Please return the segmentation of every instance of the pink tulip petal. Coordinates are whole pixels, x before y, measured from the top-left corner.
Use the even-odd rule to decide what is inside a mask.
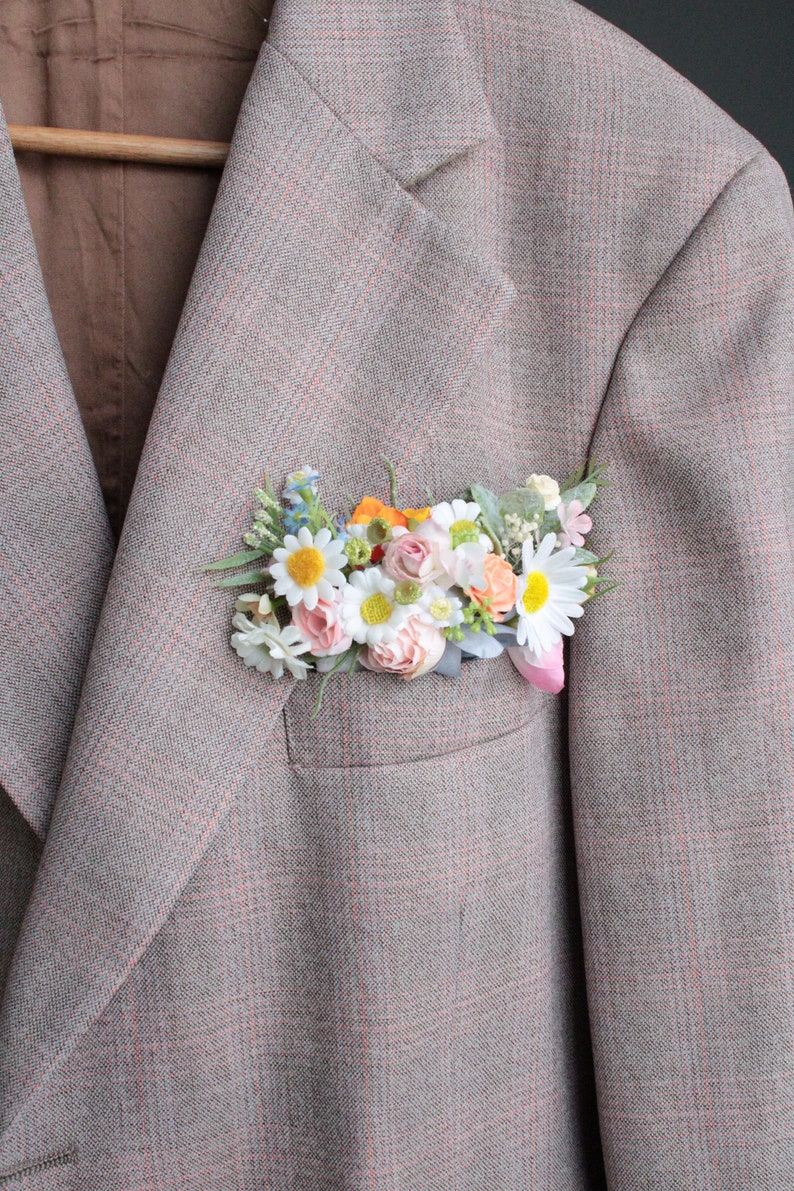
[[[541,665],[535,664],[527,660],[527,651],[523,647],[509,646],[507,652],[516,668],[523,678],[540,689],[557,694],[564,686],[563,643],[562,639],[540,656]],[[533,658],[537,655],[529,654]]]

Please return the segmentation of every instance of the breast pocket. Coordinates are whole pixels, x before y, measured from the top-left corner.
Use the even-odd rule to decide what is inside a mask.
[[[295,684],[283,710],[289,763],[296,769],[343,769],[405,765],[468,750],[476,751],[528,724],[553,697],[521,679],[505,654],[496,659],[464,662],[459,678],[432,673],[411,680],[360,670],[350,674],[331,675],[324,689],[320,711],[313,717],[320,681],[317,674]]]

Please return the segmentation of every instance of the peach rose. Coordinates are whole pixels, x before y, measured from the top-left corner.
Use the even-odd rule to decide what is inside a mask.
[[[352,646],[352,638],[345,633],[339,613],[342,600],[341,592],[335,591],[331,601],[319,599],[314,609],[309,611],[302,602],[292,608],[292,621],[302,634],[311,644],[311,651],[318,656],[336,656]]]
[[[414,617],[404,623],[392,642],[369,646],[366,654],[362,652],[360,660],[365,667],[375,671],[397,674],[407,680],[423,675],[440,661],[446,646],[446,640],[440,630]]]
[[[485,558],[484,567],[487,586],[483,589],[472,587],[468,588],[466,593],[473,602],[482,605],[485,598],[491,598],[490,611],[496,621],[504,621],[504,616],[516,603],[517,578],[508,562],[502,556],[490,552]]]
[[[383,562],[384,567],[390,576],[397,582],[412,581],[424,584],[438,577],[443,571],[435,543],[414,533],[404,532],[396,534],[385,548]]]

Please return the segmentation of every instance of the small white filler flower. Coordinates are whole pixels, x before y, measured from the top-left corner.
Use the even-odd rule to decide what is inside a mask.
[[[237,631],[231,635],[231,644],[247,666],[254,667],[260,672],[269,673],[276,679],[282,678],[285,667],[295,678],[303,679],[311,668],[310,664],[302,660],[300,655],[310,650],[311,646],[302,636],[297,627],[290,625],[282,629],[268,621],[257,625],[247,618],[243,612],[236,612],[232,619],[232,625]]]
[[[346,581],[342,571],[347,562],[344,552],[344,543],[332,537],[331,531],[323,526],[314,536],[306,526],[300,528],[297,535],[287,534],[284,539],[284,546],[276,548],[273,552],[274,561],[268,569],[275,582],[274,588],[276,595],[285,595],[288,603],[292,607],[302,602],[309,612],[316,607],[318,599],[332,600],[334,587],[343,588]]]
[[[571,546],[552,552],[556,543],[556,535],[551,532],[546,534],[536,552],[532,539],[527,539],[522,546],[522,573],[518,578],[516,608],[519,618],[517,630],[517,644],[531,649],[538,653],[548,650],[560,640],[561,634],[573,635],[574,627],[570,618],[580,617],[583,613],[582,603],[588,598],[582,589],[588,578],[585,567],[571,562],[576,549]]]
[[[426,623],[441,629],[462,624],[464,620],[462,601],[437,585],[429,584],[423,591],[417,605],[416,615]]]

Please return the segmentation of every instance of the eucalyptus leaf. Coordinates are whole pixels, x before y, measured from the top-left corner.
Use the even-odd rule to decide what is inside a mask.
[[[580,500],[582,504],[582,508],[586,509],[596,495],[597,487],[594,483],[581,483],[562,493],[561,500],[567,508],[573,500]]]
[[[598,556],[592,552],[577,546],[572,561],[576,564],[594,564],[599,561]]]
[[[263,581],[269,577],[267,572],[259,571],[250,571],[233,576],[230,576],[220,580],[212,586],[216,588],[226,588],[242,586],[249,586]]]
[[[504,523],[499,508],[499,500],[495,494],[481,485],[473,484],[470,489],[471,499],[479,505],[481,511],[480,520],[486,532],[491,539],[498,553],[502,553],[501,539],[504,534]]]
[[[208,571],[228,569],[255,561],[266,556],[267,551],[260,549],[250,549],[252,550],[242,551],[221,560],[217,561],[202,568],[204,570]]]
[[[440,660],[433,669],[433,672],[454,677],[459,677],[461,668],[461,661],[462,657],[461,650],[454,642],[448,640],[446,644],[445,650]]]
[[[505,648],[494,636],[481,632],[472,632],[469,628],[464,628],[462,641],[458,642],[458,646],[462,653],[479,658],[492,658],[500,655]]]
[[[525,521],[531,521],[538,517],[542,517],[545,505],[543,495],[534,489],[527,488],[513,489],[501,497],[499,504],[499,511],[503,517],[508,514],[515,514]]]
[[[540,526],[539,536],[541,541],[546,534],[550,532],[557,534],[561,531],[561,528],[558,516],[555,510],[548,510],[545,514]]]

